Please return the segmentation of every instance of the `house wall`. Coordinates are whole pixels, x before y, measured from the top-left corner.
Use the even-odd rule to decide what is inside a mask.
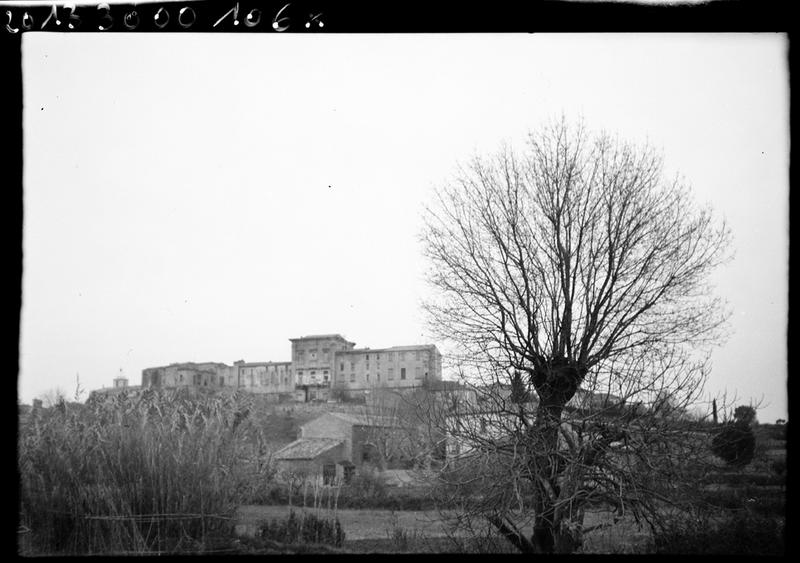
[[[371,350],[364,349],[340,351],[336,354],[334,366],[335,370],[333,384],[348,389],[365,389],[385,387],[396,388],[419,386],[426,380],[441,380],[441,355],[434,345],[424,345]]]
[[[291,362],[257,362],[253,363],[235,362],[233,369],[229,371],[230,386],[255,393],[285,393],[294,391],[295,384]]]
[[[353,462],[352,442],[352,423],[346,421],[329,413],[327,413],[301,426],[299,438],[332,438],[344,441],[343,452],[343,459]]]
[[[327,335],[329,336],[309,337],[291,339],[292,347],[292,365],[296,375],[297,385],[329,385],[333,378],[335,354],[340,351],[354,348],[354,343],[347,341],[338,335]]]

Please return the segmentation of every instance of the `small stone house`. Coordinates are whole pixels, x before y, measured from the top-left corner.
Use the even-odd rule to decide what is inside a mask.
[[[400,438],[402,431],[397,421],[388,417],[332,412],[328,412],[301,426],[298,439],[276,452],[274,456],[279,474],[286,476],[292,475],[322,479],[323,484],[332,484],[336,482],[348,482],[358,470],[363,469],[366,465],[382,469],[385,464],[386,444],[396,438]]]

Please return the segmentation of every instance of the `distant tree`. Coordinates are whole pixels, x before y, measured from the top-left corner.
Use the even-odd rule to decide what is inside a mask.
[[[531,395],[527,384],[523,379],[519,371],[515,371],[511,377],[511,402],[518,404],[528,403],[531,399]]]
[[[714,437],[712,441],[712,452],[717,456],[724,460],[728,465],[735,467],[744,467],[752,461],[755,451],[755,436],[753,431],[749,424],[743,420],[739,420],[734,422],[726,424]]]
[[[476,157],[442,188],[426,214],[423,238],[434,295],[425,305],[433,334],[452,345],[451,359],[474,384],[497,394],[519,375],[538,400],[525,409],[498,398],[487,432],[474,432],[475,413],[463,412],[464,424],[446,416],[450,432],[460,432],[474,445],[471,470],[464,473],[474,482],[483,475],[481,498],[472,500],[467,512],[488,521],[520,551],[539,553],[574,550],[581,546],[585,508],[590,504],[648,519],[658,517],[659,505],[688,459],[687,449],[696,446],[688,425],[677,416],[696,401],[706,375],[710,346],[720,342],[727,313],[722,302],[711,294],[708,275],[728,257],[729,229],[692,201],[688,187],[664,178],[661,158],[650,149],[633,146],[605,134],[592,135],[563,121],[531,134],[527,148],[522,154],[505,147],[489,158]],[[584,413],[568,406],[579,390],[615,397],[618,402],[652,404],[657,398],[660,406],[631,422],[619,408]],[[532,522],[531,535],[522,531]]]
[[[734,414],[734,421],[743,423],[747,425],[752,425],[757,423],[756,413],[756,409],[754,407],[747,405],[740,405],[735,409]]]
[[[47,408],[53,407],[65,404],[67,399],[67,394],[62,388],[56,387],[45,392],[38,396],[37,398],[41,400],[44,407]]]

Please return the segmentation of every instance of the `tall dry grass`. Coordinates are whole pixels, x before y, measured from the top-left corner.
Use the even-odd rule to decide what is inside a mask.
[[[182,552],[200,552],[224,548],[230,540],[235,508],[267,487],[275,474],[259,429],[250,419],[249,399],[245,396],[192,396],[184,392],[147,390],[138,396],[119,395],[88,400],[86,404],[62,403],[52,408],[35,411],[20,425],[18,457],[20,484],[20,550],[22,554],[72,554]]]

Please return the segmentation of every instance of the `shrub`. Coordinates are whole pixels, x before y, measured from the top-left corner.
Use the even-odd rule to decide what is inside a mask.
[[[290,511],[288,518],[281,520],[276,519],[263,523],[259,526],[258,537],[286,544],[325,544],[337,547],[342,547],[345,538],[345,534],[338,519],[327,519],[319,518],[313,514],[307,512],[298,517],[294,511]]]
[[[725,461],[729,466],[742,467],[748,464],[752,461],[755,451],[755,437],[753,432],[749,425],[741,422],[736,422],[724,426],[713,439],[711,447],[713,453]]]
[[[704,513],[686,514],[674,517],[665,523],[654,535],[654,545],[656,553],[681,554],[732,554],[755,555],[783,555],[785,550],[784,535],[784,525],[782,520],[757,514],[747,510],[738,510],[725,513],[719,518],[714,518]]]
[[[31,554],[144,553],[154,551],[201,551],[220,538],[229,539],[235,507],[270,481],[274,472],[270,464],[264,462],[257,429],[250,423],[248,399],[240,396],[190,396],[182,392],[148,390],[138,395],[96,396],[85,405],[67,404],[64,408],[42,409],[20,426],[18,456],[20,475],[20,523],[29,530]]]

